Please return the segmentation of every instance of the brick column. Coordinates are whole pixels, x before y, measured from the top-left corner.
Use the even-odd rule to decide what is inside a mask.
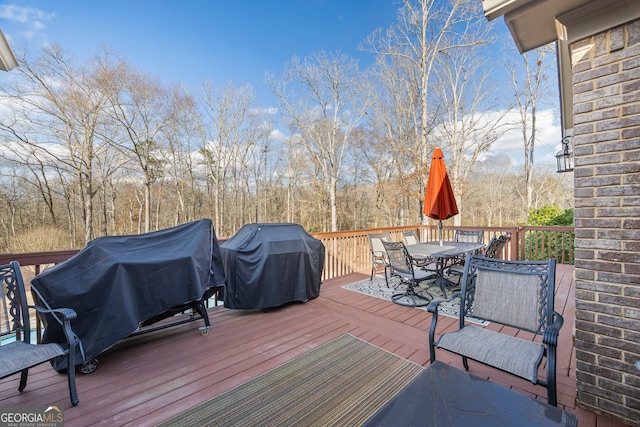
[[[575,255],[576,298],[576,353],[577,401],[578,405],[620,420],[630,425],[640,425],[640,19],[572,44],[574,101],[575,205],[576,246]]]

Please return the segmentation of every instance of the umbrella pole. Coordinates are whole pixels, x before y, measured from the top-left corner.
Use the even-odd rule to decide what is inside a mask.
[[[443,246],[443,224],[441,220],[440,220],[438,224],[439,234],[439,240],[440,246]]]

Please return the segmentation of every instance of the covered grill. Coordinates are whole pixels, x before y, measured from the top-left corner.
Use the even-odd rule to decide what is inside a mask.
[[[220,245],[221,252],[227,281],[225,291],[224,305],[228,308],[238,309],[269,308],[278,307],[290,302],[304,302],[319,296],[325,252],[323,243],[309,235],[301,225],[289,223],[263,223],[261,224],[247,224],[231,238]]]
[[[92,359],[141,327],[174,315],[181,310],[195,309],[201,314],[208,329],[209,323],[203,301],[226,283],[218,244],[211,220],[204,219],[168,229],[139,235],[101,237],[92,241],[75,256],[41,273],[31,281],[31,288],[35,295],[48,303],[52,307],[68,307],[74,309],[78,316],[71,324],[80,339],[86,360]],[[66,342],[59,323],[48,314],[43,341],[62,343]],[[59,371],[67,366],[53,366]],[[82,363],[82,356],[75,358]]]

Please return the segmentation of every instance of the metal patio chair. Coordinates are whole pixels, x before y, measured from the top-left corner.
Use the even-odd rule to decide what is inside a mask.
[[[554,310],[555,272],[556,265],[554,258],[547,261],[510,261],[471,255],[466,261],[461,291],[452,295],[449,300],[460,298],[459,330],[445,333],[436,340],[435,333],[438,320],[438,305],[443,301],[434,301],[426,308],[433,314],[429,334],[430,359],[432,364],[436,359],[436,348],[460,355],[465,369],[469,371],[468,358],[528,380],[533,383],[547,388],[548,403],[557,406],[556,379],[556,349],[559,332],[563,324],[563,317]],[[469,316],[539,335],[541,340],[521,338],[512,332],[502,333],[470,323],[465,322],[465,316]],[[538,379],[538,370],[546,356],[546,378]]]
[[[484,251],[483,256],[490,258],[501,258],[502,252],[503,249],[511,237],[512,232],[508,232],[508,233],[498,236],[493,237],[490,242],[487,246]],[[464,270],[464,264],[455,263],[448,267],[447,273],[449,276],[454,275],[458,276],[458,283],[460,283]]]
[[[405,289],[392,295],[392,301],[401,305],[412,306],[426,306],[430,302],[432,298],[415,291],[415,288],[423,281],[435,278],[435,274],[419,269],[414,268],[414,264],[403,242],[391,242],[383,241],[384,246],[389,264],[389,275],[394,276],[400,279],[400,283],[405,285]]]
[[[416,266],[426,271],[432,272],[436,272],[436,262],[431,258],[419,258],[413,255],[411,258],[415,266]],[[412,245],[420,243],[417,233],[413,230],[406,230],[402,232],[404,242],[406,246]]]
[[[370,251],[372,263],[372,267],[370,280],[371,282],[376,271],[379,266],[383,266],[387,287],[389,287],[387,272],[389,265],[386,252],[382,241],[390,241],[391,237],[390,232],[385,233],[367,234],[370,245]]]
[[[454,235],[454,240],[460,242],[483,243],[484,230],[464,230],[456,229]]]
[[[9,264],[0,266],[0,279],[3,289],[3,300],[0,308],[1,332],[3,343],[0,347],[0,378],[5,378],[14,374],[20,373],[19,391],[23,391],[26,387],[29,369],[40,364],[59,358],[67,358],[67,374],[70,399],[73,406],[78,405],[78,401],[75,379],[75,352],[79,341],[71,328],[70,321],[76,318],[76,311],[66,308],[46,309],[37,305],[29,305],[22,276],[18,262],[14,261]],[[67,341],[67,349],[56,343],[41,344],[34,342],[30,325],[30,310],[39,313],[49,313],[62,323]]]
[[[419,239],[415,230],[405,230],[403,231],[402,232],[403,238],[406,245],[411,245],[415,244],[420,243]]]
[[[460,242],[479,243],[483,243],[484,230],[466,230],[456,229],[454,235],[454,241]],[[449,269],[454,266],[459,266],[463,268],[465,261],[465,256],[452,259],[447,267]],[[481,254],[481,251],[477,251],[473,254]]]

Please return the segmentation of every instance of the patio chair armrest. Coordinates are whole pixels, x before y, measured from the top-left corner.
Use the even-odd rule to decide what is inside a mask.
[[[79,345],[83,360],[84,360],[84,352],[82,348],[80,339],[71,327],[71,320],[77,318],[77,314],[75,310],[68,308],[45,309],[45,308],[38,306],[29,306],[34,309],[39,313],[50,314],[61,324],[63,332],[69,346],[69,360],[70,366],[74,366],[75,362],[75,347]],[[58,315],[62,316],[61,320]]]
[[[446,299],[434,300],[429,303],[427,307],[427,311],[433,313],[437,315],[438,305],[444,302],[450,302],[455,299],[461,297],[461,292],[456,292],[452,294]]]
[[[427,307],[427,311],[432,313],[432,319],[429,331],[429,338],[430,360],[432,364],[435,360],[435,333],[437,325],[438,317],[438,307],[441,303],[445,302],[449,302],[457,298],[461,298],[461,292],[456,292],[451,294],[448,299],[444,300],[436,300],[429,303]]]
[[[562,315],[554,311],[553,314],[553,321],[543,332],[542,338],[542,342],[547,345],[553,346],[557,346],[559,332],[564,322]]]
[[[77,314],[74,309],[68,308],[46,309],[42,307],[38,306],[29,306],[34,309],[39,313],[57,313],[63,316],[64,320],[67,321],[77,318]]]

